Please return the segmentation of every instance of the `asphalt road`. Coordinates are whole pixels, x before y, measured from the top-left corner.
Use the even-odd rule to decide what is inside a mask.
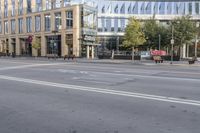
[[[126,64],[80,63],[73,62],[29,60],[7,59],[0,59],[0,133],[200,133],[200,67],[178,66],[148,65]]]

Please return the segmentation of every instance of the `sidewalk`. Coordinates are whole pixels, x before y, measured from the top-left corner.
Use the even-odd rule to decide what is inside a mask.
[[[170,62],[171,61],[165,61],[162,63],[157,63],[157,65],[154,61],[150,60],[143,60],[139,61],[137,60],[133,61],[129,60],[121,60],[113,59],[115,60],[109,59],[94,59],[78,58],[77,58],[73,60],[71,59],[67,60],[69,59],[64,60],[63,58],[52,59],[48,59],[45,57],[36,57],[38,58],[32,57],[14,57],[16,58],[8,57],[0,57],[0,59],[6,59],[23,60],[30,60],[47,61],[52,61],[67,62],[71,62],[84,63],[88,63],[105,64],[118,64],[141,65],[147,65],[152,66],[150,65],[171,66],[196,66],[200,67],[200,61],[196,61],[195,64],[189,64],[188,61],[173,61],[171,65]]]

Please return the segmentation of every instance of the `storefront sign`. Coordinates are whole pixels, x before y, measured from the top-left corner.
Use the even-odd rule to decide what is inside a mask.
[[[83,39],[84,41],[88,41],[95,42],[95,38],[96,37],[92,36],[85,35]]]
[[[28,36],[27,42],[28,41],[30,44],[32,42],[33,38],[32,36]]]
[[[151,51],[151,55],[164,55],[162,56],[166,55],[166,51],[162,50],[153,50],[155,51]]]

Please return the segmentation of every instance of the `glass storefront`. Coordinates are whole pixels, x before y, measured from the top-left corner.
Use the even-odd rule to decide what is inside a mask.
[[[48,54],[54,54],[60,56],[61,56],[61,36],[60,35],[57,35],[53,36],[47,36],[46,39],[47,53]]]

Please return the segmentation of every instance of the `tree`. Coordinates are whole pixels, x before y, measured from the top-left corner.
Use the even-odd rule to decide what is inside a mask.
[[[191,17],[189,16],[185,16],[178,18],[173,21],[172,23],[174,27],[174,35],[175,43],[178,47],[182,47],[184,43],[185,44],[189,42],[193,39],[195,38],[195,36],[197,33],[196,23],[193,21],[191,21]]]
[[[159,39],[159,34],[160,36],[161,42],[161,46],[163,47],[169,44],[170,40],[169,35],[170,37],[170,33],[167,27],[159,24],[160,23],[157,23],[155,19],[153,18],[155,17],[151,18],[150,20],[146,20],[144,23],[143,27],[145,35],[147,39],[146,43],[144,44],[148,47],[151,48],[155,48],[157,47],[158,49]]]
[[[140,45],[143,45],[145,43],[146,39],[143,30],[142,32],[142,27],[140,21],[139,22],[136,18],[132,17],[131,17],[128,22],[128,24],[125,30],[125,34],[123,44],[124,47],[128,48],[132,48],[132,60],[134,60],[134,48]]]
[[[32,48],[34,48],[37,52],[37,57],[38,55],[38,50],[42,49],[41,48],[41,40],[40,39],[36,37],[33,41],[32,44]]]

